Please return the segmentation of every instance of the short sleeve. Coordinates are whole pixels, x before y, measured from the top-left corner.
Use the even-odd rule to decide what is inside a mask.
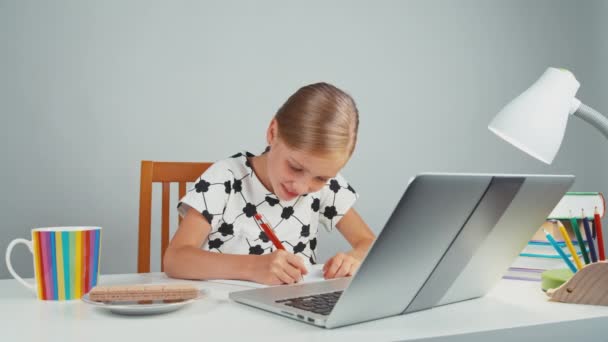
[[[324,187],[320,191],[319,222],[327,231],[331,231],[339,221],[348,211],[352,207],[359,196],[349,183],[339,174],[334,178],[330,179]]]
[[[218,215],[221,216],[226,206],[231,190],[232,182],[234,178],[228,167],[219,161],[210,166],[197,180],[194,185],[180,201],[178,204],[178,212],[183,217],[187,211],[188,207],[190,207],[201,213],[210,224],[213,224],[214,217]]]

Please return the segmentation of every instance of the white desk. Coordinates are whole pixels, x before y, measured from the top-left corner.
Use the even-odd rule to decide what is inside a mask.
[[[114,315],[80,301],[60,302],[38,301],[32,293],[14,280],[0,280],[0,341],[76,341],[80,342],[99,341],[154,341],[175,342],[192,341],[275,340],[283,342],[325,340],[351,341],[356,340],[376,341],[413,340],[427,338],[444,341],[467,341],[478,340],[505,341],[518,339],[522,342],[533,336],[534,341],[580,340],[585,335],[585,341],[608,341],[608,307],[576,305],[548,302],[536,282],[503,280],[485,297],[414,313],[330,330],[316,327],[233,302],[228,299],[228,292],[245,289],[245,287],[211,282],[191,282],[209,291],[209,296],[177,311],[163,315],[132,317]],[[106,275],[101,277],[100,284],[175,282],[161,273]],[[272,332],[266,335],[261,332]]]

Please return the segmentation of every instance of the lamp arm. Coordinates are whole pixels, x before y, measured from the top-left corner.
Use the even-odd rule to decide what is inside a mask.
[[[580,118],[596,128],[608,139],[608,118],[607,118],[594,109],[582,103],[581,103],[579,107],[572,115]]]

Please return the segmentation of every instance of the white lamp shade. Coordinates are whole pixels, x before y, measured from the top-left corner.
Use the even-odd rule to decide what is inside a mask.
[[[534,157],[546,163],[551,164],[560,147],[565,131],[569,115],[576,110],[574,103],[581,103],[574,97],[580,85],[572,73],[564,69],[548,68],[540,78],[524,92],[509,103],[497,114],[488,127],[493,132],[505,140]]]

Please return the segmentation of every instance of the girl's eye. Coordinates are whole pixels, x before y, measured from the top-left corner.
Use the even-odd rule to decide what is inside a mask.
[[[324,183],[325,183],[329,180],[327,178],[321,177],[317,177],[317,181]]]
[[[300,172],[303,170],[300,168],[298,168],[292,165],[290,165],[290,168],[295,172]]]

